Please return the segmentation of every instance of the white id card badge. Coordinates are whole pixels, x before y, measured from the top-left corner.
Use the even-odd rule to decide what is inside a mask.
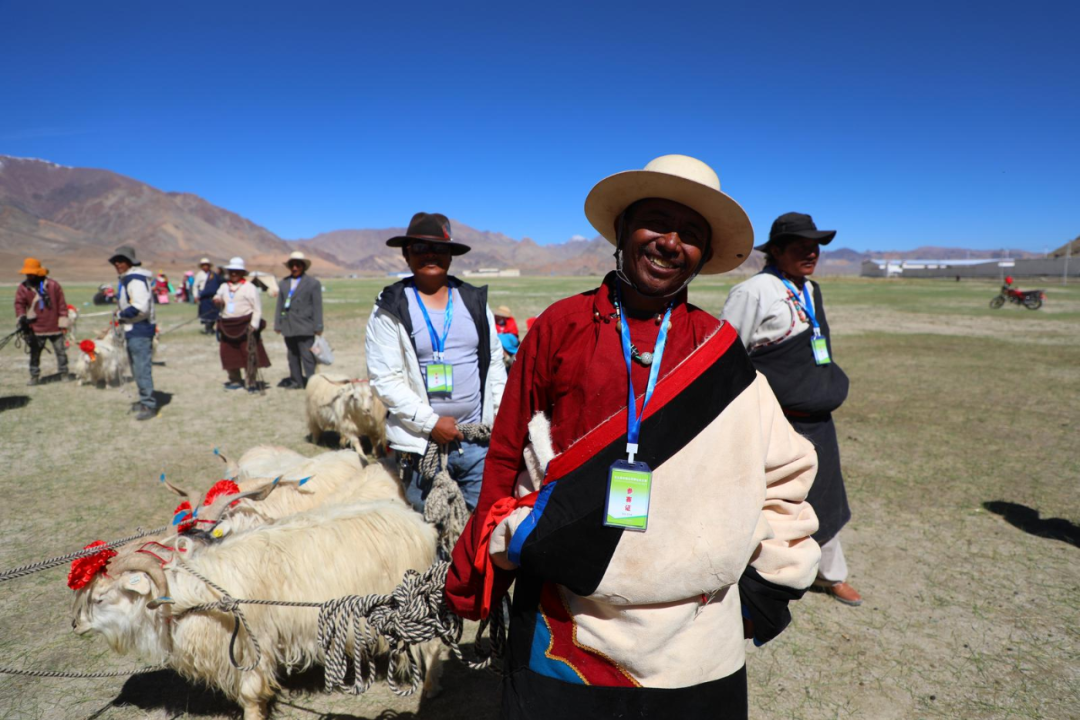
[[[820,335],[814,335],[812,339],[812,349],[815,361],[817,365],[823,365],[830,364],[831,362],[826,338]]]
[[[604,525],[643,533],[647,528],[652,475],[647,463],[618,460],[610,466]]]
[[[226,312],[232,315],[235,311],[235,303],[233,302],[228,302],[226,306]]]
[[[451,397],[453,390],[453,369],[452,365],[444,363],[430,363],[426,369],[426,381],[428,396],[447,397]]]

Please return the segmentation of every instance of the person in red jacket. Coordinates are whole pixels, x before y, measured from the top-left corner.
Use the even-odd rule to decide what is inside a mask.
[[[766,381],[755,371],[733,328],[687,302],[687,285],[699,274],[724,273],[742,264],[753,248],[753,229],[744,211],[720,189],[718,175],[702,162],[679,154],[654,159],[645,169],[613,174],[592,188],[584,208],[589,221],[615,248],[615,270],[594,290],[556,302],[539,317],[520,346],[492,432],[478,504],[454,550],[445,588],[445,603],[455,614],[475,620],[498,612],[512,582],[514,589],[505,661],[503,718],[746,718],[748,710],[744,638],[767,643],[788,625],[788,601],[800,597],[814,579],[819,556],[814,509],[804,500],[817,470],[814,446],[791,429]]]
[[[26,258],[21,272],[26,278],[16,289],[15,308],[18,328],[26,334],[30,352],[29,370],[30,378],[28,385],[34,386],[40,383],[40,360],[47,343],[51,343],[52,349],[56,356],[59,376],[62,382],[72,379],[68,371],[68,361],[64,340],[64,332],[69,327],[68,306],[61,286],[57,281],[47,278],[48,272],[36,258]]]

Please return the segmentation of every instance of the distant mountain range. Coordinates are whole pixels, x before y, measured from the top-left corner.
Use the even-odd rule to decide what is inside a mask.
[[[133,245],[148,267],[174,274],[191,268],[203,254],[218,263],[237,255],[245,258],[249,267],[282,272],[281,264],[290,251],[301,249],[314,259],[313,272],[323,275],[381,275],[406,269],[400,253],[385,246],[385,239],[404,232],[404,228],[335,230],[302,240],[286,240],[243,217],[187,193],[166,192],[108,170],[65,167],[48,161],[0,155],[0,260],[6,268],[19,267],[24,256],[39,256],[53,272],[76,278],[106,278],[111,270],[104,263],[111,251],[121,244]],[[600,236],[590,240],[576,237],[563,243],[539,245],[527,237],[519,241],[497,232],[481,231],[451,220],[455,239],[470,246],[473,251],[454,260],[455,271],[489,268],[518,268],[525,275],[602,275],[612,267],[612,246]],[[971,257],[996,257],[1001,254],[928,246],[907,252],[875,253],[838,249],[823,253],[821,273],[857,274],[863,260],[872,257],[939,259]],[[756,252],[739,271],[756,272],[763,262]],[[1009,251],[1012,257],[1037,256],[1023,251]]]

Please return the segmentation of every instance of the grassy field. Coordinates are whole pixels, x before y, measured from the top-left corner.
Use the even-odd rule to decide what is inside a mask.
[[[778,640],[748,654],[752,718],[1069,718],[1080,714],[1080,452],[1080,287],[1050,284],[1044,309],[987,308],[997,284],[975,281],[824,280],[835,357],[851,377],[853,392],[836,416],[853,520],[842,533],[854,583],[867,600],[861,608],[848,608],[820,594],[809,594],[793,608],[794,624]],[[272,389],[263,397],[223,392],[216,345],[191,325],[164,336],[153,377],[166,403],[158,419],[138,424],[126,412],[134,387],[110,391],[57,383],[27,389],[26,357],[10,346],[0,356],[0,570],[73,550],[93,540],[166,523],[176,502],[156,481],[162,471],[184,486],[205,490],[222,469],[213,448],[235,457],[254,444],[273,442],[313,455],[320,450],[305,440],[302,394]],[[237,716],[235,705],[163,672],[113,680],[31,679],[0,675],[0,718],[224,718]],[[0,585],[0,666],[97,672],[138,666],[137,661],[115,657],[100,638],[76,638],[72,633],[64,568]],[[279,718],[495,718],[498,705],[499,679],[450,662],[441,696],[429,702],[396,698],[382,687],[358,698],[309,691],[319,683],[299,681],[276,707]],[[381,280],[335,280],[326,282],[327,335],[338,355],[334,370],[363,376],[362,331]],[[492,280],[490,304],[509,304],[521,323],[559,297],[594,286],[596,278]],[[703,277],[692,285],[692,302],[718,314],[733,280]],[[286,373],[284,347],[269,340],[271,386]],[[167,306],[158,315],[165,329],[192,316],[192,306]],[[107,317],[81,319],[79,337],[88,337],[104,326]],[[94,286],[68,286],[69,302],[83,306]],[[0,306],[11,308],[14,286],[0,286]],[[43,373],[54,372],[53,357],[45,355]]]

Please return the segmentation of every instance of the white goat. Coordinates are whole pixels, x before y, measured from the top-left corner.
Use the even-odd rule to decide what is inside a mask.
[[[253,478],[274,478],[310,460],[297,452],[281,446],[260,445],[252,448],[245,452],[236,463],[226,461],[227,467],[227,477],[240,482]]]
[[[235,497],[223,496],[199,514],[201,518],[218,521],[211,530],[214,537],[221,537],[324,505],[353,503],[363,501],[393,500],[405,503],[400,482],[382,463],[362,463],[353,451],[335,451],[321,454],[275,478],[251,478],[237,482],[242,492],[254,491],[276,480],[279,486],[263,499],[244,499],[232,507]]]
[[[79,635],[98,631],[118,654],[133,652],[148,662],[165,663],[186,677],[219,688],[243,707],[245,720],[266,720],[268,704],[278,688],[278,669],[301,670],[324,659],[317,640],[318,609],[244,605],[243,610],[263,652],[256,669],[243,673],[228,661],[232,618],[215,610],[184,613],[186,609],[220,599],[216,592],[173,562],[162,567],[151,555],[128,551],[111,559],[105,570],[75,594],[73,630]],[[185,562],[238,598],[321,602],[342,596],[390,593],[408,569],[424,571],[435,561],[436,531],[401,502],[385,501],[338,506],[327,506],[240,533],[205,548]],[[437,692],[441,649],[439,641],[428,642],[420,651],[427,670],[423,693],[428,697]],[[245,632],[240,640],[245,643],[241,663],[253,660]],[[168,595],[172,604],[154,602]]]
[[[342,375],[317,374],[309,378],[306,388],[306,403],[308,424],[312,440],[317,443],[325,430],[338,432],[341,447],[351,446],[359,455],[363,453],[360,437],[367,438],[374,454],[380,456],[385,452],[386,434],[385,426],[386,408],[374,394],[367,380],[355,380]]]
[[[108,331],[94,340],[84,340],[78,344],[79,352],[74,369],[79,385],[90,384],[98,386],[110,385],[114,386],[120,384],[126,361],[123,343],[112,332]]]

